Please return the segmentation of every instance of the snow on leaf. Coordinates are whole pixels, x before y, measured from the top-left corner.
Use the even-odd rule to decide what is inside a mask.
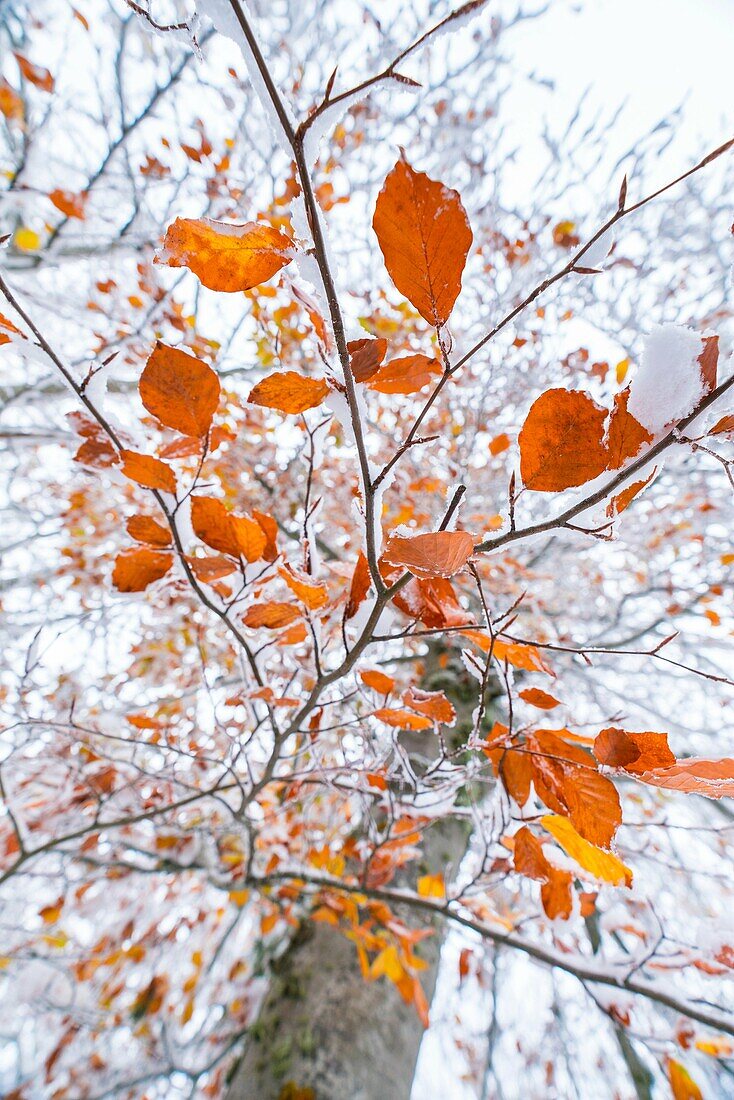
[[[202,284],[211,290],[232,293],[250,290],[265,282],[292,261],[293,242],[273,226],[251,222],[235,225],[207,219],[193,219],[177,218],[167,230],[162,249],[155,261],[171,267],[186,267],[196,274]]]

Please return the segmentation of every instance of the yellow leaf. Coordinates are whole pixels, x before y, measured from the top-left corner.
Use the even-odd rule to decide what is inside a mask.
[[[443,876],[439,874],[426,875],[422,876],[418,879],[417,886],[418,893],[421,897],[442,899],[445,898],[445,888]]]
[[[240,890],[233,890],[229,891],[229,897],[232,902],[239,907],[243,907],[247,902],[249,898],[249,890],[244,889]]]
[[[41,244],[41,239],[38,233],[25,227],[20,227],[15,233],[14,239],[15,247],[23,251],[31,252],[40,250]]]
[[[569,819],[558,815],[546,815],[541,818],[542,823],[569,856],[596,878],[614,885],[624,885],[628,887],[632,885],[632,870],[611,853],[598,848],[581,837]]]
[[[697,1049],[706,1054],[716,1057],[729,1058],[734,1052],[734,1042],[725,1036],[716,1036],[710,1039],[696,1041],[695,1045]]]

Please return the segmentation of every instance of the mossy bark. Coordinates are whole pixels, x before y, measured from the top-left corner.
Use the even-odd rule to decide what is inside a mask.
[[[286,952],[272,964],[272,982],[258,1020],[250,1032],[244,1054],[233,1074],[226,1100],[408,1100],[424,1028],[413,1007],[405,1004],[394,985],[386,981],[365,982],[360,975],[354,944],[329,925],[304,922]],[[471,687],[456,653],[433,645],[429,653],[422,685],[427,690],[443,689],[456,706],[458,721],[450,732],[453,747],[466,739],[476,698],[476,681]],[[460,820],[443,821],[426,831],[420,871],[455,873],[467,847],[468,829]],[[435,927],[434,934],[421,942],[419,950],[428,967],[420,976],[427,998],[431,1000],[437,975],[443,928]],[[403,745],[420,767],[420,757],[426,755],[426,735],[402,735]],[[399,915],[414,926],[419,918],[407,911]]]

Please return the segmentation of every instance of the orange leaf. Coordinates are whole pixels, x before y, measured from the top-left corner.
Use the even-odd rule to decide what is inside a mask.
[[[368,560],[360,550],[353,574],[344,615],[345,619],[349,619],[353,617],[369,591],[371,581]]]
[[[324,584],[314,583],[309,575],[300,574],[291,566],[287,564],[279,570],[279,574],[297,598],[311,610],[316,610],[324,606],[328,600],[328,591]]]
[[[80,193],[59,189],[54,189],[48,196],[54,206],[69,218],[84,219],[85,216],[84,209],[86,197],[85,193]]]
[[[655,467],[651,473],[645,478],[637,481],[631,484],[620,493],[613,496],[606,508],[606,515],[611,518],[623,512],[630,504],[650,483],[657,474],[657,467]]]
[[[121,450],[121,455],[123,462],[122,470],[123,474],[145,488],[164,491],[173,494],[176,490],[176,479],[174,471],[165,463],[154,457],[127,450]]]
[[[229,558],[221,556],[211,556],[204,558],[187,557],[187,561],[198,580],[208,584],[232,574],[237,568],[236,564]]]
[[[329,391],[329,385],[325,379],[307,377],[292,371],[285,371],[269,375],[255,386],[248,397],[248,402],[289,414],[297,414],[321,404]]]
[[[208,497],[191,497],[191,521],[194,532],[207,546],[238,559],[240,553],[240,544],[229,512],[219,499]]]
[[[708,433],[709,435],[734,433],[734,414],[730,414],[720,419]]]
[[[599,406],[585,393],[557,388],[546,391],[533,403],[519,435],[521,463],[520,467],[523,484],[529,489],[544,492],[558,492],[594,479],[606,469],[608,456],[603,438],[606,410]]]
[[[700,1089],[683,1065],[674,1060],[670,1059],[667,1066],[669,1080],[674,1100],[703,1100],[703,1095]]]
[[[177,218],[167,230],[162,249],[155,261],[171,267],[186,267],[196,274],[203,285],[215,291],[238,292],[250,290],[267,281],[291,261],[293,242],[281,232],[271,226],[252,222],[235,225],[207,219],[191,219]]]
[[[417,392],[431,382],[436,375],[442,374],[442,367],[436,359],[420,353],[416,353],[390,361],[379,369],[369,382],[369,388],[385,394],[411,394]]]
[[[384,560],[391,564],[403,567],[416,576],[424,578],[441,577],[450,577],[462,569],[473,552],[475,539],[467,531],[442,531],[408,537],[394,536],[389,539],[384,550]]]
[[[419,730],[431,728],[433,724],[431,720],[423,716],[417,715],[406,710],[400,709],[383,708],[374,712],[374,716],[386,724],[394,728],[410,730]]]
[[[152,517],[144,515],[134,515],[127,520],[126,529],[130,536],[137,541],[159,548],[164,548],[170,546],[172,542],[172,537],[169,529],[160,524]]]
[[[618,469],[629,459],[635,457],[643,446],[652,442],[653,437],[628,410],[629,386],[625,390],[615,396],[613,409],[610,416],[607,434],[608,469]]]
[[[532,687],[518,692],[522,699],[529,704],[543,710],[552,710],[561,703],[551,695],[540,689]]]
[[[690,758],[678,762],[672,766],[643,772],[638,778],[646,784],[687,793],[694,793],[710,798],[734,797],[734,758],[724,758],[716,760],[701,758]]]
[[[282,602],[265,602],[267,603],[254,604],[249,608],[244,618],[245,625],[252,628],[261,628],[276,629],[283,626],[287,626],[300,616],[300,612],[296,606]]]
[[[669,748],[666,734],[652,732],[630,733],[622,729],[610,727],[602,730],[596,738],[593,747],[594,754],[599,762],[609,767],[618,768],[637,774],[656,769],[670,767],[676,763],[675,756]]]
[[[258,523],[266,535],[266,545],[263,551],[262,556],[265,561],[271,562],[275,560],[278,555],[276,542],[278,530],[278,525],[276,520],[268,514],[253,509],[252,516]]]
[[[268,540],[266,533],[257,521],[246,516],[231,515],[230,522],[240,554],[250,563],[260,560],[266,548]]]
[[[8,121],[22,122],[24,115],[24,108],[23,99],[11,85],[3,78],[0,82],[0,111]]]
[[[378,370],[385,356],[387,348],[387,340],[383,338],[367,338],[348,342],[347,347],[350,357],[350,364],[355,381],[361,383],[370,379]]]
[[[140,397],[146,409],[164,425],[188,436],[203,436],[208,432],[219,401],[220,385],[216,373],[202,361],[178,349],[157,342],[147,362],[139,382]]]
[[[472,238],[470,226],[458,193],[412,168],[404,158],[399,160],[387,177],[377,200],[373,224],[387,269],[396,287],[412,304],[429,324],[438,327],[446,324],[461,288],[461,279]]]
[[[395,680],[391,677],[375,669],[369,669],[360,672],[360,677],[365,684],[382,695],[387,695],[395,688]]]
[[[52,93],[54,89],[54,78],[48,69],[36,65],[24,56],[15,50],[14,55],[21,71],[24,77],[31,83],[46,93]]]
[[[120,592],[136,592],[144,590],[150,584],[166,575],[172,566],[173,556],[168,553],[141,548],[123,551],[116,559],[112,577],[113,586]]]
[[[442,691],[425,691],[411,686],[403,693],[402,702],[411,709],[430,718],[435,722],[451,725],[455,721],[456,715],[455,709],[450,701]]]
[[[509,448],[510,444],[509,436],[505,433],[501,433],[490,441],[489,446],[490,453],[494,456],[496,456]]]

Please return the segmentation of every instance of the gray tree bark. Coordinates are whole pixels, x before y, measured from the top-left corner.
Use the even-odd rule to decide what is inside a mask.
[[[304,921],[286,952],[271,965],[271,985],[258,1020],[250,1032],[243,1057],[233,1072],[226,1100],[408,1100],[424,1028],[413,1007],[405,1004],[395,986],[386,980],[365,983],[360,973],[354,945],[331,926]],[[456,743],[466,738],[476,695],[476,683],[471,684],[460,661],[451,659],[445,670],[438,665],[439,647],[432,647],[422,685],[429,690],[443,689],[457,708],[457,724],[452,732]],[[444,822],[426,832],[421,867],[430,873],[456,871],[466,849],[468,830],[460,821]],[[438,927],[417,948],[428,967],[420,976],[428,1001],[432,998],[437,975],[443,929]],[[410,753],[419,747],[425,757],[425,735],[403,735],[401,740]],[[401,914],[417,924],[416,914]]]

